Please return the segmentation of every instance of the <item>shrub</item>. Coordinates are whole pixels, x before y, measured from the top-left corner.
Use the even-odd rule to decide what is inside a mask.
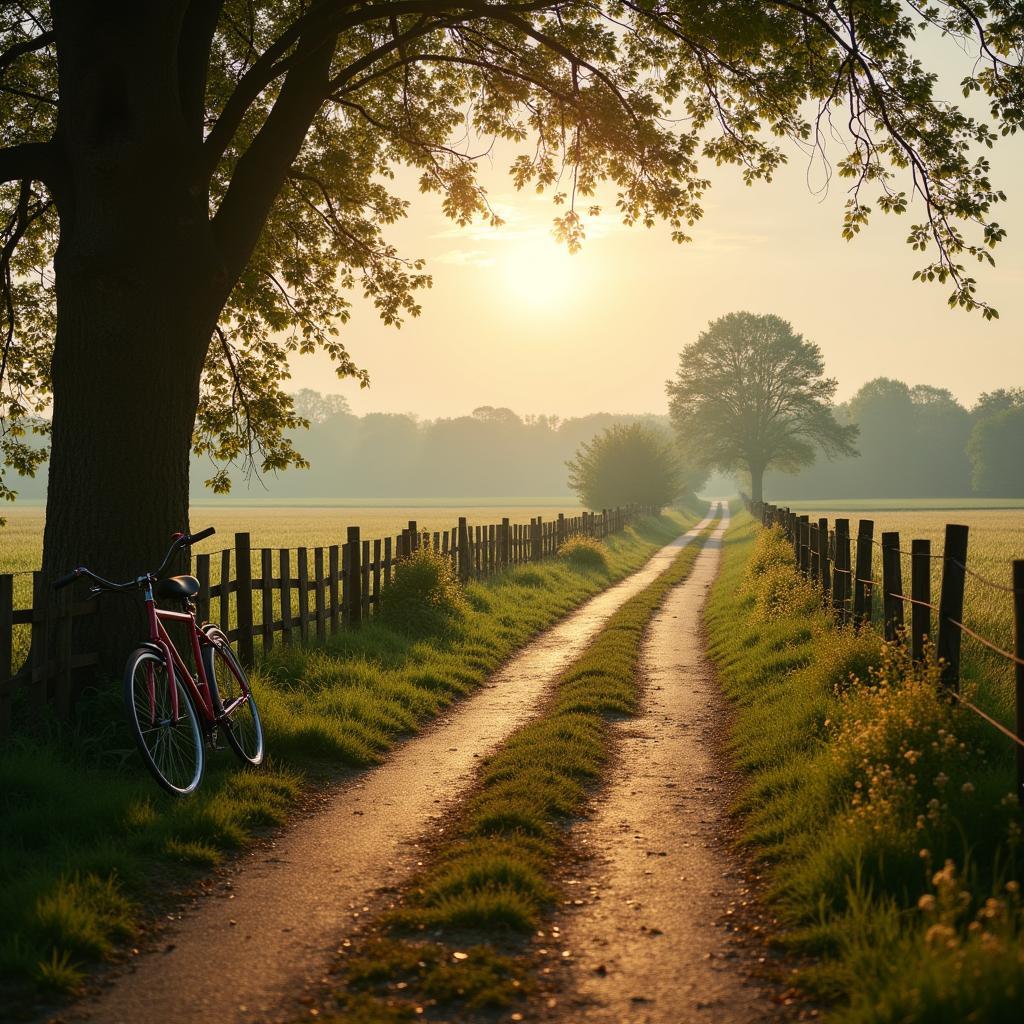
[[[422,547],[397,563],[393,580],[383,588],[381,595],[381,613],[383,621],[390,626],[409,635],[420,636],[441,632],[448,628],[465,614],[465,598],[450,561],[429,547]]]
[[[606,572],[608,568],[606,549],[600,541],[590,537],[572,537],[559,548],[559,555],[569,563],[573,568],[583,571],[595,571]]]
[[[634,503],[660,507],[671,504],[685,489],[689,482],[679,451],[670,435],[659,427],[641,423],[627,425],[615,424],[579,447],[574,459],[568,463],[570,487],[578,494],[582,503],[592,508],[614,507]]]

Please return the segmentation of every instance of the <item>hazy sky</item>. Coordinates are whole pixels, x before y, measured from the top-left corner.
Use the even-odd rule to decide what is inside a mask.
[[[412,201],[409,218],[389,235],[407,257],[426,257],[435,287],[422,295],[423,314],[397,331],[378,322],[370,305],[360,300],[342,336],[357,363],[370,371],[372,388],[362,391],[352,382],[337,382],[324,358],[299,357],[293,362],[294,386],[345,393],[356,411],[412,412],[427,417],[462,414],[479,405],[505,405],[521,413],[583,414],[596,411],[665,411],[664,381],[674,372],[678,352],[714,318],[738,309],[781,315],[823,349],[829,374],[839,379],[841,400],[878,374],[947,388],[968,405],[984,390],[1024,384],[1024,179],[1024,138],[1006,140],[992,157],[994,182],[1010,195],[996,215],[1010,236],[996,251],[996,268],[976,267],[980,293],[1002,313],[997,322],[946,307],[948,287],[915,283],[910,277],[921,262],[904,242],[914,216],[876,218],[852,244],[839,237],[845,184],[837,179],[826,197],[811,194],[806,159],[793,146],[789,164],[772,183],[745,187],[736,169],[711,167],[705,218],[692,232],[693,243],[673,244],[667,228],[626,228],[617,221],[610,191],[600,220],[590,224],[583,252],[571,257],[551,238],[551,198],[513,191],[506,171],[518,148],[499,146],[481,176],[507,223],[502,228],[457,228],[443,217],[437,197],[417,195],[412,174],[400,174],[399,187]]]

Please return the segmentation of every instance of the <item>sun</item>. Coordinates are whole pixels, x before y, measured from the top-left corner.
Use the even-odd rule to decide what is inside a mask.
[[[578,295],[580,280],[580,260],[551,238],[544,238],[525,242],[515,242],[498,260],[497,286],[511,303],[523,309],[541,312],[553,312],[573,305]]]

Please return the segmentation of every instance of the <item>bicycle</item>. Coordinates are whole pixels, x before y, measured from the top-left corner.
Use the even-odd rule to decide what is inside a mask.
[[[212,526],[193,535],[177,533],[160,567],[124,583],[112,582],[81,566],[55,581],[54,588],[66,587],[82,577],[92,581],[91,595],[142,589],[147,612],[150,638],[129,656],[124,670],[123,695],[130,726],[145,765],[160,786],[173,795],[182,797],[195,791],[202,779],[206,763],[206,748],[216,749],[218,730],[222,731],[234,752],[243,763],[257,767],[264,758],[264,742],[261,718],[245,673],[231,649],[229,639],[217,625],[197,622],[195,599],[201,587],[197,579],[189,575],[161,578],[177,552],[216,533]],[[193,675],[163,625],[164,621],[183,623],[187,630],[197,672]],[[180,610],[157,607],[157,599],[176,604]]]

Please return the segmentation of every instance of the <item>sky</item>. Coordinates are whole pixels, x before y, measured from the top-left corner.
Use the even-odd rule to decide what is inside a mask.
[[[519,148],[500,145],[480,175],[506,225],[460,228],[444,218],[437,196],[418,196],[414,175],[400,170],[396,187],[412,202],[408,218],[389,234],[404,256],[425,258],[435,285],[421,296],[423,314],[397,330],[381,325],[369,303],[359,299],[342,336],[356,363],[370,373],[370,389],[336,378],[324,357],[298,357],[292,362],[293,387],[345,394],[355,412],[409,412],[425,418],[466,414],[479,405],[507,406],[520,413],[666,412],[665,382],[675,371],[680,350],[714,319],[734,310],[779,314],[823,350],[827,372],[839,381],[837,400],[849,398],[866,381],[881,375],[949,389],[967,406],[983,391],[1024,384],[1024,143],[1021,137],[1004,140],[992,156],[992,178],[1010,197],[996,213],[1009,238],[996,250],[996,268],[976,267],[980,295],[1002,314],[997,322],[947,307],[948,286],[918,284],[911,277],[922,261],[904,242],[914,216],[876,216],[858,239],[848,243],[840,237],[845,184],[835,181],[826,195],[814,190],[821,176],[794,146],[787,150],[791,160],[771,184],[744,185],[736,168],[710,166],[704,218],[692,231],[692,243],[672,243],[667,226],[626,228],[615,216],[613,190],[600,196],[606,212],[590,223],[583,251],[571,256],[550,235],[556,209],[548,196],[515,192],[506,172]],[[942,56],[949,83],[960,77],[948,52]]]

